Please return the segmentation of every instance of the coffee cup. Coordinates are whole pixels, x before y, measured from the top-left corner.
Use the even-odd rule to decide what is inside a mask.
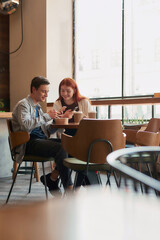
[[[68,118],[55,118],[55,123],[58,124],[68,124]]]
[[[88,117],[91,118],[96,118],[96,112],[94,111],[90,111],[92,112],[88,112]]]
[[[74,115],[74,121],[75,123],[79,123],[82,119],[83,117],[83,113],[81,111],[77,111],[77,113],[75,110]]]

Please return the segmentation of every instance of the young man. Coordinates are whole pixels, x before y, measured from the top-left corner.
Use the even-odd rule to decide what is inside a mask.
[[[56,167],[60,175],[61,180],[64,188],[72,188],[72,184],[71,179],[68,183],[69,174],[69,170],[63,164],[63,159],[67,157],[67,154],[62,147],[60,142],[55,139],[49,138],[49,134],[56,132],[51,127],[50,123],[52,119],[56,118],[59,113],[55,109],[51,110],[47,113],[43,112],[39,103],[40,102],[45,102],[48,95],[49,89],[49,82],[46,78],[38,76],[38,77],[33,78],[31,83],[30,90],[30,95],[26,98],[25,98],[18,102],[13,110],[12,119],[13,131],[26,131],[30,133],[30,140],[24,145],[22,145],[16,149],[18,153],[16,157],[17,162],[23,161],[23,157],[25,153],[30,154],[36,155],[44,157],[55,157]],[[53,173],[47,174],[46,178],[49,191],[59,190],[58,185],[58,174],[54,171]],[[44,185],[44,179],[42,175],[41,180]]]

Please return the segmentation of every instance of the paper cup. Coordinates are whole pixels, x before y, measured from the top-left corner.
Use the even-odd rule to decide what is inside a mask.
[[[56,124],[68,124],[68,118],[56,118],[55,121]]]
[[[96,112],[92,111],[93,112],[89,112],[88,115],[89,118],[96,118]]]
[[[75,110],[74,115],[74,121],[75,123],[79,123],[82,119],[83,117],[83,113],[81,112],[76,112]]]

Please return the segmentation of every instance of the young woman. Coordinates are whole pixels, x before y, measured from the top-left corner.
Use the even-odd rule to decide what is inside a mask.
[[[74,121],[73,116],[73,111],[82,111],[85,117],[88,117],[88,112],[92,111],[91,106],[89,99],[86,97],[81,95],[78,88],[76,81],[70,78],[65,78],[60,82],[59,89],[59,97],[56,101],[53,106],[53,108],[59,112],[63,112],[62,113],[61,117],[65,117],[69,118],[69,122],[73,122]],[[65,133],[73,136],[75,134],[76,130],[74,129],[67,129],[66,128]]]
[[[59,89],[59,97],[56,101],[53,106],[57,111],[64,110],[64,117],[71,116],[69,113],[75,109],[77,106],[76,111],[81,110],[85,116],[88,116],[88,112],[91,111],[91,105],[89,99],[86,97],[81,95],[78,88],[76,81],[70,78],[65,78],[60,82]],[[61,107],[66,107],[66,109],[63,108]],[[70,111],[67,111],[68,110]],[[71,122],[71,119],[70,120]]]
[[[88,112],[92,111],[92,108],[89,99],[86,97],[81,95],[78,88],[76,81],[70,78],[65,78],[60,82],[59,89],[59,97],[56,101],[53,106],[53,108],[59,112],[62,112],[61,117],[65,117],[69,118],[69,122],[74,122],[73,115],[73,111],[82,111],[85,117],[88,117]],[[87,178],[81,174],[79,174],[77,182],[77,183],[79,187],[84,180],[84,185],[88,184],[86,185],[90,184]],[[69,135],[74,136],[76,132],[76,129],[65,129],[65,133]],[[58,172],[55,167],[55,174],[57,173],[58,175]]]

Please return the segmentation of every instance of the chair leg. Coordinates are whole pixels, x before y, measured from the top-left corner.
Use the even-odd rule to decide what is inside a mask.
[[[98,170],[97,174],[97,178],[100,185],[102,185],[102,181],[100,176],[100,172]]]
[[[54,169],[54,165],[53,161],[50,161],[51,171],[55,170]]]
[[[121,183],[122,177],[120,172],[119,181],[119,189],[121,185]]]
[[[13,171],[12,178],[13,180],[15,176],[17,171],[18,165],[18,163],[14,161],[13,164]]]
[[[134,191],[137,192],[138,192],[137,185],[137,181],[134,181],[133,179],[133,183]]]
[[[153,177],[150,167],[148,163],[146,163],[147,171],[148,169],[149,176],[153,178]]]
[[[6,203],[7,204],[9,200],[13,187],[17,176],[17,174],[20,168],[21,164],[21,162],[18,167],[12,182],[12,184],[7,198]]]
[[[157,170],[156,165],[154,162],[152,165],[153,170],[153,174],[152,174],[149,164],[148,165],[148,169],[150,170],[150,174],[153,178],[157,179]],[[158,195],[158,193],[155,189],[155,193],[157,197]]]
[[[117,176],[115,171],[113,169],[113,173],[117,187],[119,188],[120,185],[117,179]]]
[[[38,162],[34,162],[33,165],[34,163],[35,173],[35,177],[37,182],[39,182],[39,169]]]
[[[32,178],[33,174],[34,166],[34,161],[32,164],[31,176],[30,179],[29,189],[28,193],[32,192],[31,191]]]
[[[75,191],[77,182],[78,174],[78,172],[76,172],[74,180],[73,191]]]
[[[128,176],[124,175],[124,184],[125,190],[127,193],[128,189],[127,177]]]
[[[47,185],[45,171],[44,166],[44,162],[42,162],[42,166],[44,179],[45,187],[46,199],[48,199]]]
[[[71,179],[72,171],[71,169],[68,177],[67,185],[67,187],[70,179]],[[63,198],[66,194],[66,190],[68,189],[64,189],[64,191]],[[60,188],[62,183],[63,182],[60,182]]]
[[[140,166],[137,162],[137,169],[140,173],[141,171],[141,163]],[[139,182],[140,184],[140,186],[142,194],[143,194],[143,186],[141,182]]]
[[[107,180],[106,185],[110,184],[108,185],[111,186],[110,179],[110,174],[107,170],[106,172],[107,176]]]

